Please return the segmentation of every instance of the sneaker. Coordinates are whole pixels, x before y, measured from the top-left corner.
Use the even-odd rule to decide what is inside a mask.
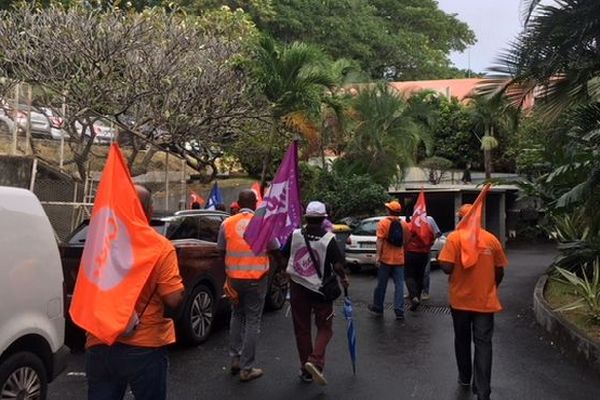
[[[463,388],[469,388],[471,385],[471,383],[467,381],[463,381],[459,378],[458,377],[457,383]]]
[[[264,375],[263,374],[263,370],[258,368],[252,368],[248,369],[245,369],[240,371],[240,381],[244,382],[248,382],[255,379],[259,378]]]
[[[409,297],[409,293],[408,292],[404,292],[403,298],[406,299],[410,298]]]
[[[240,359],[238,358],[233,358],[231,363],[230,372],[233,375],[237,375],[240,371],[241,370]]]
[[[430,298],[430,294],[425,292],[424,292],[421,297],[421,300],[429,300]]]
[[[398,321],[404,321],[405,319],[404,315],[402,314],[396,314],[395,320],[396,319]]]
[[[372,305],[368,305],[368,310],[373,314],[378,316],[382,316],[384,312],[377,309]]]
[[[322,371],[316,366],[312,363],[310,362],[306,362],[304,366],[305,370],[311,375],[313,379],[317,384],[322,385],[322,386],[327,385],[327,381],[323,375]]]
[[[410,309],[412,311],[416,311],[420,304],[420,300],[416,297],[415,297],[411,300],[411,304]]]
[[[313,378],[311,374],[307,371],[303,369],[300,372],[299,377],[302,382],[307,383],[311,383],[313,382]]]

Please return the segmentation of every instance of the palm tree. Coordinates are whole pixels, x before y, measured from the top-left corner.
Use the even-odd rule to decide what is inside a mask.
[[[320,130],[314,121],[320,112],[323,98],[327,89],[332,89],[336,83],[326,65],[327,58],[321,51],[304,43],[296,42],[284,45],[279,45],[270,37],[264,36],[260,39],[254,64],[254,72],[258,89],[270,104],[271,134],[271,140],[282,130],[288,130],[302,135],[310,141],[316,141]],[[272,156],[269,151],[263,163],[263,170],[261,174],[261,185],[264,186]]]
[[[491,179],[491,175],[493,168],[493,151],[499,144],[496,136],[500,131],[509,132],[514,131],[518,125],[519,113],[517,108],[508,103],[504,97],[498,96],[489,98],[481,95],[472,98],[469,107],[471,118],[476,135],[481,143],[481,148],[484,154],[484,167],[486,179]]]
[[[361,90],[354,100],[352,110],[354,116],[352,137],[348,146],[343,164],[352,172],[371,175],[375,181],[385,186],[408,166],[415,163],[417,149],[420,143],[425,143],[429,148],[431,144],[431,138],[427,131],[419,121],[411,115],[411,107],[397,91],[383,83]]]

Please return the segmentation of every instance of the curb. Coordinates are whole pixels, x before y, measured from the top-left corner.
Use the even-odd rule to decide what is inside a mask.
[[[594,342],[587,337],[574,325],[553,311],[551,307],[544,297],[544,290],[548,279],[548,275],[542,275],[535,286],[533,300],[533,310],[536,320],[563,348],[576,354],[580,359],[586,363],[597,372],[600,373],[600,344]]]

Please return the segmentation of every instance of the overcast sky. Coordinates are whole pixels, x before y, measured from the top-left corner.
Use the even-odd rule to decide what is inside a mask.
[[[469,51],[471,69],[476,72],[485,72],[493,63],[498,54],[516,37],[521,30],[521,0],[438,0],[441,9],[448,13],[457,14],[457,18],[467,23],[474,32],[477,38],[477,43],[463,53],[451,53],[451,59],[457,67],[465,69],[469,67]]]

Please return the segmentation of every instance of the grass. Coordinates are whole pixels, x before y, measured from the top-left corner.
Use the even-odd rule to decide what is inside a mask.
[[[565,284],[557,281],[553,279],[549,279],[545,289],[545,298],[553,309],[572,303],[578,299],[576,293]],[[576,310],[564,311],[559,313],[567,320],[576,326],[589,337],[596,341],[600,341],[600,324],[592,322],[587,309],[585,307]]]

